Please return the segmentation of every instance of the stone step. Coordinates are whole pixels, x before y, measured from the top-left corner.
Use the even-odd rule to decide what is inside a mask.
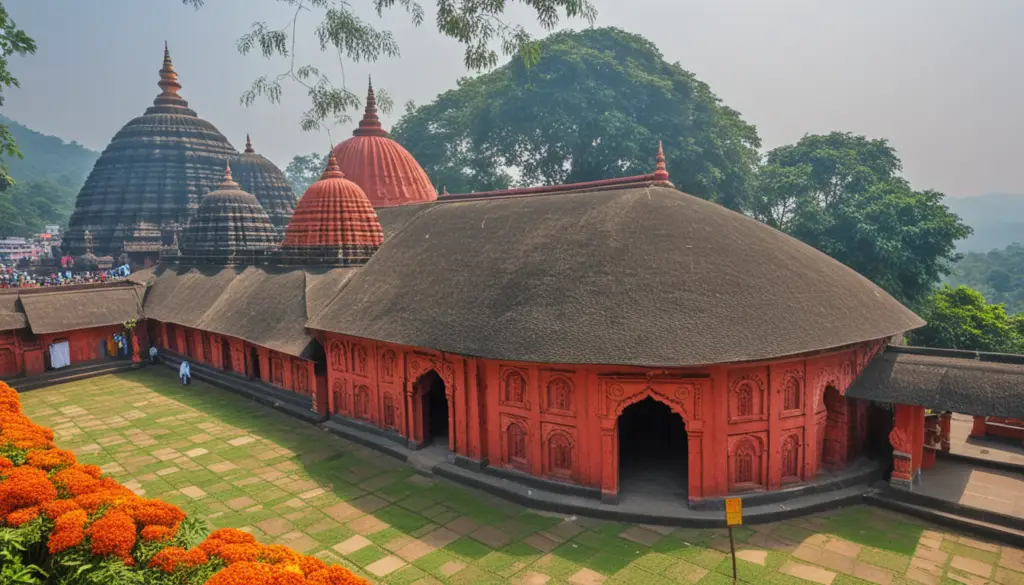
[[[966,505],[922,493],[893,487],[883,482],[872,486],[880,496],[907,503],[941,511],[988,524],[996,525],[1024,532],[1024,518]]]
[[[7,381],[8,384],[18,392],[25,392],[54,385],[61,384],[124,371],[129,371],[135,368],[133,362],[122,360],[115,361],[104,361],[74,366],[44,373],[38,376],[18,378]]]
[[[883,508],[899,512],[946,527],[976,535],[980,537],[1011,545],[1020,548],[1024,548],[1024,532],[1010,527],[979,520],[952,512],[946,511],[926,504],[922,505],[894,498],[888,491],[873,490],[864,496],[865,502]]]

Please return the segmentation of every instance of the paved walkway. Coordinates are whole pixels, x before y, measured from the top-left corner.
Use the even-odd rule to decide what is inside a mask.
[[[961,414],[954,414],[952,419],[950,433],[950,451],[956,454],[998,461],[1013,463],[1024,466],[1024,450],[1019,441],[1012,441],[996,437],[976,438],[970,438],[969,435],[973,425],[973,417]]]
[[[253,402],[200,382],[182,387],[171,371],[151,369],[100,377],[37,390],[21,395],[26,413],[36,421],[55,428],[58,443],[140,493],[168,500],[207,520],[214,527],[238,527],[256,534],[264,542],[282,544],[350,567],[378,583],[389,585],[670,585],[674,584],[727,585],[732,582],[728,539],[724,530],[672,529],[539,514],[468,489],[417,475],[407,466]],[[870,507],[856,507],[774,524],[735,529],[741,583],[780,585],[877,585],[1024,584],[1024,551],[990,544],[925,526],[916,520]]]
[[[935,468],[922,472],[920,484],[915,486],[914,490],[925,495],[936,497],[968,506],[979,508],[1024,519],[1024,474],[990,469],[959,461],[939,458],[936,462]]]

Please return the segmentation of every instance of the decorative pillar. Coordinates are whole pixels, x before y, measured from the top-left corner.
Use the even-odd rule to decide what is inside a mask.
[[[945,412],[940,415],[939,423],[940,427],[940,446],[942,452],[950,452],[951,428],[951,424],[952,412]]]
[[[132,360],[133,364],[137,367],[142,362],[139,349],[139,341],[134,329],[132,329],[131,332],[132,354]]]
[[[406,421],[405,424],[407,444],[410,449],[418,449],[422,446],[422,442],[417,421],[419,413],[415,406],[415,383],[407,380],[403,385],[404,390],[405,410]]]
[[[986,424],[987,416],[974,416],[972,429],[969,436],[975,438],[982,438],[986,436]]]
[[[921,465],[922,469],[926,470],[934,468],[937,453],[941,448],[941,440],[940,417],[938,414],[930,414],[925,416],[924,429],[923,455]]]
[[[618,499],[618,457],[616,441],[616,430],[614,426],[614,421],[602,421],[601,436],[602,471],[601,478],[601,499],[603,503],[616,504]]]
[[[894,427],[889,436],[890,442],[894,449],[894,468],[891,476],[890,483],[895,486],[911,489],[913,482],[919,471],[923,456],[924,434],[924,408],[919,406],[896,404],[895,409],[895,422]]]

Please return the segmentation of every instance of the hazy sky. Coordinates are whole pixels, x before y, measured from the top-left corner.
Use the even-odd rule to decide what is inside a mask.
[[[904,160],[905,174],[918,188],[934,188],[955,196],[994,192],[1024,193],[1024,120],[1024,0],[595,0],[599,10],[598,26],[614,26],[645,35],[659,47],[668,61],[677,61],[708,83],[721,99],[757,127],[766,148],[796,141],[804,134],[841,130],[888,138]],[[121,126],[149,106],[156,95],[164,39],[168,40],[186,100],[240,148],[251,131],[256,149],[283,167],[294,154],[326,150],[327,134],[301,132],[298,118],[308,103],[300,87],[288,85],[283,105],[240,106],[239,96],[257,76],[282,72],[287,63],[238,54],[234,43],[253,21],[265,20],[273,27],[285,25],[292,11],[276,0],[211,0],[198,12],[175,0],[6,0],[4,4],[15,20],[40,46],[36,56],[15,59],[11,66],[23,87],[6,91],[4,114],[40,131],[101,150]],[[426,24],[415,29],[398,8],[383,20],[399,39],[403,57],[373,64],[344,63],[347,86],[361,94],[368,74],[396,100],[396,116],[384,119],[389,128],[406,100],[427,103],[465,74],[460,46],[435,31],[431,0],[422,0],[428,9]],[[320,53],[309,16],[298,49],[299,61],[316,64],[340,82],[342,70],[336,58]],[[517,6],[509,17],[529,23],[531,14]],[[364,18],[377,20],[368,0],[350,0],[366,7]],[[334,139],[348,137],[352,126],[333,129]]]

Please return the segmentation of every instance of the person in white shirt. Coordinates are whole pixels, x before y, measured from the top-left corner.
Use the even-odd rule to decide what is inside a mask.
[[[152,363],[156,363],[158,352],[157,348],[155,346],[151,346],[149,350],[149,355],[151,362]]]
[[[190,384],[190,367],[187,361],[183,360],[179,368],[179,375],[181,379],[182,384]]]

